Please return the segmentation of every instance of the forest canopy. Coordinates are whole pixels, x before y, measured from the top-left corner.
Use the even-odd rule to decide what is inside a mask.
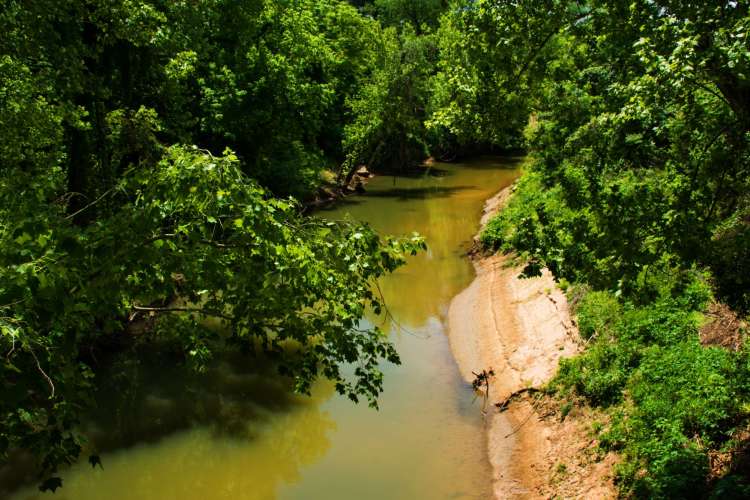
[[[303,394],[320,375],[333,381],[339,393],[374,404],[382,386],[381,361],[399,362],[395,350],[378,328],[359,329],[366,307],[380,312],[384,300],[373,292],[374,280],[402,264],[406,256],[425,246],[418,236],[395,240],[378,236],[368,226],[351,222],[331,222],[302,215],[300,202],[288,195],[305,196],[320,184],[321,170],[343,160],[342,137],[353,95],[374,72],[378,54],[392,42],[381,26],[346,3],[334,1],[152,2],[79,1],[7,2],[0,13],[0,119],[0,341],[3,394],[0,403],[0,455],[22,448],[36,455],[44,485],[54,489],[56,468],[77,458],[82,444],[81,418],[92,405],[101,364],[96,355],[116,348],[136,357],[136,346],[156,341],[181,354],[182,360],[200,370],[224,348],[275,356],[281,370]],[[351,374],[341,371],[349,363],[357,367]]]
[[[619,451],[623,459],[616,471],[621,494],[641,498],[745,498],[750,490],[742,459],[750,406],[748,350],[741,320],[750,311],[750,128],[749,18],[747,2],[640,1],[538,2],[478,2],[487,8],[478,18],[490,18],[505,40],[523,40],[530,28],[541,27],[529,58],[535,82],[528,85],[532,117],[524,133],[533,159],[508,208],[489,225],[482,238],[489,248],[516,251],[528,261],[526,272],[533,275],[546,266],[569,291],[588,349],[579,357],[564,361],[554,385],[560,393],[606,409],[609,423],[598,425],[603,449]],[[736,325],[711,338],[705,332],[710,321]],[[716,467],[713,457],[726,452],[733,457],[724,468]]]
[[[570,294],[588,350],[563,364],[553,387],[562,395],[601,407],[610,417],[598,435],[602,447],[622,453],[617,480],[623,495],[651,498],[747,495],[750,488],[738,462],[721,471],[712,470],[710,456],[739,449],[750,418],[750,358],[743,342],[731,349],[707,343],[701,334],[708,308],[728,308],[740,319],[750,312],[750,17],[747,1],[379,0],[187,0],[8,0],[0,13],[0,342],[3,397],[0,403],[0,455],[21,448],[34,451],[42,479],[77,458],[84,438],[79,428],[97,382],[96,350],[147,341],[131,331],[146,324],[147,338],[165,339],[198,371],[222,349],[271,353],[303,393],[319,375],[332,379],[341,393],[374,402],[383,385],[378,363],[399,358],[380,331],[357,329],[366,308],[384,307],[370,285],[425,245],[419,237],[382,238],[365,225],[304,216],[301,208],[324,188],[346,184],[362,165],[380,173],[409,169],[429,156],[447,160],[476,153],[529,152],[530,162],[508,207],[481,236],[488,250],[513,251],[526,260],[529,276],[546,266]],[[341,367],[356,362],[354,377],[345,377]],[[208,326],[210,318],[221,323],[222,333]]]

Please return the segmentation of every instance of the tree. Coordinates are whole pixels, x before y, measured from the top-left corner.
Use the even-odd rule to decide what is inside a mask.
[[[440,54],[437,73],[430,84],[432,88],[427,126],[433,135],[436,149],[454,153],[473,148],[489,148],[511,149],[523,146],[523,130],[529,119],[534,97],[543,83],[548,69],[545,64],[556,56],[564,39],[558,36],[576,14],[562,3],[553,1],[519,2],[482,0],[475,2],[458,2],[442,17],[438,35]]]
[[[509,206],[487,227],[482,241],[496,249],[516,250],[528,259],[527,275],[547,266],[563,284],[576,283],[577,316],[589,348],[580,356],[563,362],[555,385],[564,393],[573,392],[608,410],[612,420],[599,435],[603,447],[618,450],[624,458],[616,470],[622,495],[643,498],[702,497],[712,495],[748,496],[746,479],[730,473],[717,482],[709,482],[709,454],[735,446],[735,430],[747,425],[748,352],[702,345],[699,329],[703,312],[712,298],[730,304],[740,315],[748,313],[748,245],[750,199],[747,116],[748,5],[744,2],[678,2],[646,0],[628,3],[605,0],[585,2],[577,15],[569,2],[554,2],[561,28],[542,40],[549,48],[539,52],[542,80],[533,95],[534,118],[525,131],[534,157]],[[496,31],[514,41],[516,21],[529,13],[525,11],[498,19]],[[492,2],[512,11],[519,3]]]
[[[301,393],[319,376],[333,380],[339,393],[374,404],[383,384],[378,362],[399,362],[393,347],[377,329],[361,330],[359,322],[368,307],[379,313],[383,300],[372,292],[375,280],[403,263],[405,255],[425,246],[420,238],[382,239],[365,225],[302,217],[297,201],[275,197],[248,173],[280,192],[305,192],[294,183],[320,168],[321,146],[340,140],[345,98],[368,73],[369,30],[375,25],[347,5],[337,1],[245,2],[203,2],[198,5],[155,0],[131,2],[80,1],[27,3],[10,0],[0,13],[0,113],[0,289],[0,368],[4,391],[0,407],[0,457],[19,447],[33,452],[50,489],[59,485],[52,472],[77,458],[82,437],[79,422],[92,403],[99,367],[92,353],[110,343],[135,344],[155,338],[165,339],[199,371],[214,354],[229,349],[273,355]],[[356,363],[353,375],[346,377],[340,367]],[[207,325],[209,317],[220,323],[221,334]],[[134,324],[145,322],[145,334],[135,335]]]
[[[426,156],[428,147],[424,121],[428,96],[428,78],[434,66],[434,37],[428,35],[418,36],[411,26],[406,26],[399,35],[393,28],[384,29],[379,49],[377,68],[363,87],[349,102],[354,120],[345,127],[343,143],[347,156],[342,172],[349,175],[362,163],[377,169],[395,171],[407,168],[420,161]]]
[[[590,3],[586,15],[555,36],[565,49],[547,63],[550,72],[536,99],[538,124],[530,130],[530,141],[537,157],[535,168],[542,186],[551,189],[549,199],[534,205],[539,225],[526,225],[511,236],[515,244],[567,279],[587,281],[598,287],[644,292],[639,285],[657,266],[712,266],[722,295],[734,305],[747,308],[746,284],[737,278],[747,266],[745,217],[748,207],[747,135],[740,95],[745,85],[744,54],[737,41],[746,23],[746,7],[740,5],[677,7],[669,2],[645,2],[630,6],[605,1]]]
[[[437,27],[440,15],[447,7],[447,1],[443,0],[374,0],[374,5],[377,13],[377,17],[384,26],[388,26],[401,27],[407,24],[411,25],[418,36],[426,29]]]

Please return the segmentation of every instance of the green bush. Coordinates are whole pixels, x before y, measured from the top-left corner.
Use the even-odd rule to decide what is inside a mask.
[[[554,385],[559,388],[570,388],[590,401],[595,404],[606,406],[619,402],[622,398],[622,391],[628,379],[629,372],[632,366],[637,364],[638,354],[628,347],[606,341],[598,341],[581,356],[570,359],[562,360],[559,371]]]
[[[730,441],[735,428],[747,420],[748,382],[748,358],[746,352],[735,353],[721,348],[701,346],[697,330],[702,316],[691,306],[705,306],[708,286],[699,279],[676,286],[676,278],[660,284],[658,288],[663,295],[647,306],[638,306],[629,301],[619,299],[611,292],[588,292],[575,307],[581,335],[589,341],[588,348],[579,356],[561,361],[560,368],[552,386],[562,393],[573,392],[584,397],[592,404],[608,407],[612,417],[611,425],[599,438],[604,448],[621,450],[624,458],[616,473],[623,492],[639,498],[700,498],[708,493],[708,453]],[[719,482],[716,487],[729,492],[735,482]]]
[[[712,446],[727,440],[734,425],[743,414],[741,403],[745,395],[741,383],[743,375],[739,357],[726,349],[711,347],[705,348],[696,341],[688,341],[665,347],[653,346],[646,349],[639,367],[631,377],[628,391],[637,408],[632,415],[634,421],[629,424],[634,431],[642,434],[653,435],[661,422],[670,421],[675,423],[682,434],[690,437],[697,436],[705,446]]]
[[[750,485],[747,484],[746,479],[734,474],[730,474],[722,478],[715,484],[710,496],[708,497],[712,500],[742,500],[750,498]]]
[[[579,333],[584,339],[588,339],[597,334],[611,334],[613,326],[620,319],[621,313],[621,305],[616,298],[612,294],[605,292],[592,292],[587,294],[577,307]]]
[[[706,488],[705,479],[708,469],[708,460],[706,454],[676,430],[671,434],[663,435],[639,444],[638,455],[627,457],[633,462],[627,462],[617,470],[617,478],[626,494],[639,498],[662,499],[696,499],[704,497]],[[668,428],[669,422],[663,424]]]

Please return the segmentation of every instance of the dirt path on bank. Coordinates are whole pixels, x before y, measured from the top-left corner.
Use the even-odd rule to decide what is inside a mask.
[[[493,490],[497,498],[614,498],[615,494],[610,476],[613,457],[598,457],[589,432],[591,417],[577,408],[566,417],[560,415],[559,403],[532,397],[521,398],[510,405],[507,411],[499,412],[492,404],[505,400],[512,392],[531,386],[541,386],[554,375],[560,358],[573,356],[579,349],[578,333],[569,315],[566,296],[557,288],[548,270],[539,278],[519,279],[521,268],[513,265],[509,256],[493,255],[473,258],[477,276],[470,286],[452,300],[448,316],[450,344],[463,377],[469,382],[475,378],[473,374],[492,367],[496,376],[491,380],[486,422],[489,458],[493,471]],[[482,219],[482,227],[505,205],[512,189],[507,188],[488,201]]]

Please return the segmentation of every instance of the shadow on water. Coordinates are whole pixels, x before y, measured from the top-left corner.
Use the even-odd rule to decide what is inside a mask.
[[[373,198],[391,198],[400,201],[408,201],[418,199],[449,198],[459,192],[478,189],[474,186],[463,185],[465,186],[444,186],[414,187],[410,188],[406,187],[396,187],[389,189],[380,189],[367,192],[367,196]]]
[[[465,167],[475,170],[491,169],[492,170],[514,170],[519,168],[528,158],[524,156],[508,156],[502,157],[488,156],[472,159],[470,163],[464,163],[464,161],[457,161],[454,163],[456,166]]]
[[[361,205],[364,201],[353,196],[348,196],[339,198],[330,202],[315,208],[313,215],[316,213],[335,212],[339,211],[341,207]]]
[[[392,170],[380,171],[378,176],[385,177],[406,178],[410,179],[429,178],[440,178],[454,175],[454,172],[448,169],[431,165],[427,166],[424,165],[411,168]]]
[[[475,186],[464,185],[460,186],[449,186],[406,187],[380,188],[366,191],[365,198],[374,198],[393,199],[400,202],[406,202],[414,200],[418,200],[448,198],[460,192],[479,189]],[[329,205],[318,208],[317,212],[339,212],[343,207],[360,205],[366,202],[362,197],[345,197]]]
[[[456,169],[451,167],[467,168],[474,170],[492,169],[493,170],[513,170],[519,168],[524,161],[528,161],[526,156],[504,156],[500,157],[491,155],[476,157],[468,161],[464,160],[458,160],[450,162],[437,162],[403,169],[380,171],[379,176],[411,179],[428,178],[439,178],[457,175]]]
[[[254,438],[252,422],[257,424],[279,412],[285,412],[306,402],[293,393],[290,381],[279,376],[271,363],[261,358],[232,353],[223,353],[201,373],[164,355],[134,358],[128,357],[113,366],[102,378],[97,397],[97,406],[88,423],[89,431],[99,451],[108,451],[146,442],[154,442],[171,433],[197,426],[208,426],[215,432],[241,439]]]
[[[400,202],[404,202],[412,200],[424,200],[434,198],[449,198],[460,191],[477,190],[477,186],[464,185],[450,186],[436,186],[404,187],[399,185],[401,181],[413,185],[414,181],[451,177],[459,174],[462,169],[473,170],[489,170],[493,171],[502,170],[515,171],[526,161],[526,157],[501,157],[489,156],[473,159],[469,164],[458,161],[454,163],[441,163],[450,167],[430,165],[390,172],[382,172],[378,174],[377,179],[378,188],[366,187],[364,196],[347,196],[330,203],[316,207],[315,211],[320,213],[331,212],[337,212],[346,207],[351,207],[367,203],[366,198],[394,199]],[[387,185],[393,187],[381,187]]]
[[[323,454],[330,445],[328,435],[336,426],[327,413],[320,411],[316,399],[294,394],[291,380],[279,376],[274,365],[267,359],[235,353],[225,353],[217,357],[204,372],[199,373],[167,354],[141,353],[141,356],[126,356],[114,361],[100,377],[95,406],[83,424],[88,440],[81,455],[81,463],[90,454],[101,454],[105,469],[110,456],[115,456],[126,450],[159,445],[165,440],[174,438],[196,429],[204,431],[200,439],[222,443],[240,443],[247,446],[262,440],[268,428],[284,415],[287,422],[296,414],[302,415],[306,432],[286,440],[283,460],[292,476],[298,474],[295,469],[310,460]],[[34,464],[30,457],[20,454],[0,469],[0,498],[4,498],[14,491],[26,486],[34,487],[38,478],[33,474]],[[333,388],[319,383],[319,397],[328,398],[333,392]],[[299,436],[305,436],[306,442],[298,443]],[[70,472],[63,470],[64,479]]]

